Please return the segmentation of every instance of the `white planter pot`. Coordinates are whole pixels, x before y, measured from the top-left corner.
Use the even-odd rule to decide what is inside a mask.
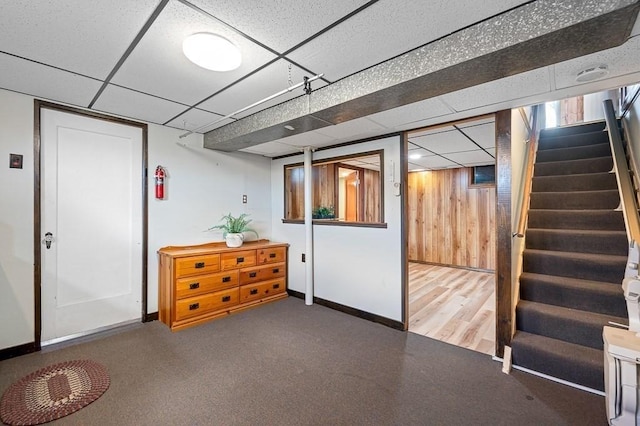
[[[244,234],[240,233],[230,233],[228,234],[227,234],[225,239],[226,241],[226,245],[229,247],[238,247],[242,246],[244,238]]]

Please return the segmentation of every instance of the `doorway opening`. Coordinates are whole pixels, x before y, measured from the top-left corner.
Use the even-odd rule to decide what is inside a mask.
[[[409,331],[452,344],[491,355],[495,354],[496,326],[495,268],[496,262],[496,199],[495,172],[495,116],[489,115],[470,120],[421,129],[408,133],[408,259],[409,263],[408,286]]]

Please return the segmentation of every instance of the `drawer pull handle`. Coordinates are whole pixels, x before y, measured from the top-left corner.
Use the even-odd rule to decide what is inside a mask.
[[[254,295],[258,293],[258,289],[251,289],[250,292],[251,295]]]
[[[189,285],[189,289],[191,290],[198,289],[200,287],[200,283],[192,283]]]
[[[244,261],[244,257],[238,257],[237,260],[237,264],[245,262]]]
[[[249,277],[251,278],[255,278],[257,275],[257,273],[255,272],[251,272],[250,274],[249,272]]]
[[[199,303],[194,303],[189,305],[189,310],[195,310],[199,308]]]
[[[229,282],[231,281],[231,277],[230,276],[226,276],[222,278],[222,282]]]
[[[279,268],[274,268],[273,271],[274,275],[276,273],[279,273]]]
[[[273,289],[278,289],[280,286],[280,284],[274,284],[273,287]]]
[[[274,253],[270,253],[269,256],[269,258],[275,258],[276,256],[276,254]]]
[[[226,295],[228,296],[223,296],[222,298],[222,302],[229,302],[231,300],[231,296],[230,296]]]
[[[194,264],[196,269],[204,268],[205,266],[205,262],[198,262]]]

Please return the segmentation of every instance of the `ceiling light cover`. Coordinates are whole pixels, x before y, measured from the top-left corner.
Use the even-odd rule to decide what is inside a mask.
[[[204,68],[215,71],[230,71],[239,67],[242,61],[240,49],[230,41],[218,35],[210,33],[198,33],[188,36],[183,42],[183,52],[188,59],[197,65]]]

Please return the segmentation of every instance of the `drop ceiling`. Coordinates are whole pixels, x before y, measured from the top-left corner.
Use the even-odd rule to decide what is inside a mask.
[[[106,2],[87,2],[83,0],[58,0],[54,2],[5,0],[0,3],[0,88],[39,98],[184,130],[204,133],[290,99],[305,97],[300,88],[252,109],[224,119],[230,114],[312,76],[323,73],[322,79],[312,82],[312,90],[317,90],[457,31],[533,2],[520,0],[459,1],[371,0],[329,0],[322,2],[295,0],[270,1],[236,0],[113,0]],[[640,81],[640,26],[637,22],[628,41],[620,46],[396,108],[243,149],[247,152],[272,157],[295,153],[305,146],[321,147],[456,120],[502,109],[602,90]],[[439,132],[457,151],[445,152],[435,143],[426,143],[436,136],[412,134],[410,149],[424,155],[415,161],[415,167],[447,167],[487,162],[494,153],[484,140],[490,122]],[[228,38],[241,48],[244,60],[239,69],[225,73],[205,70],[188,61],[180,49],[183,38],[197,32],[215,32]],[[575,82],[575,74],[586,66],[605,63],[610,71],[606,78],[585,84]],[[186,136],[180,143],[197,143],[193,137]]]

